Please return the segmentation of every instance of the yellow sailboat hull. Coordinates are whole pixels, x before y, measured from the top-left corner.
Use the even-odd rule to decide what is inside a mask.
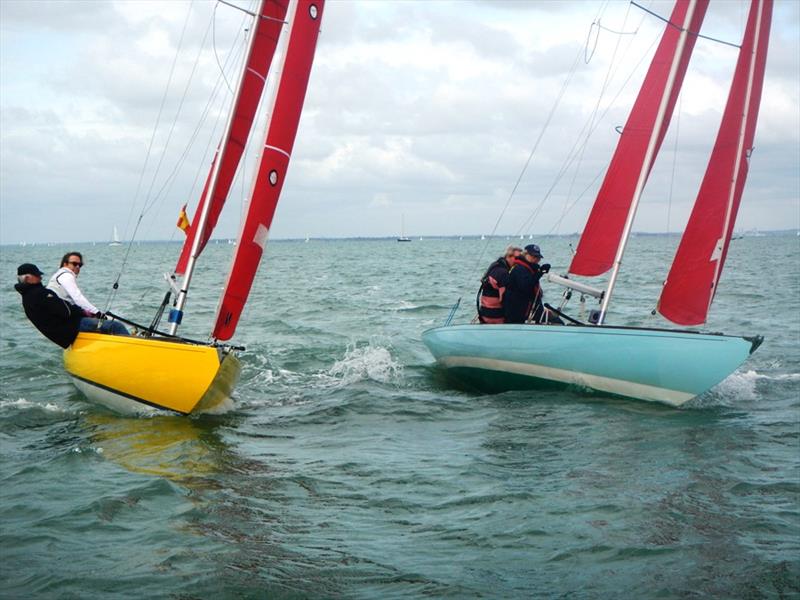
[[[234,353],[216,347],[167,341],[161,339],[121,336],[93,333],[80,333],[72,345],[64,351],[64,367],[76,385],[88,398],[121,412],[144,412],[155,409],[173,411],[184,414],[212,411],[229,400],[242,368]]]

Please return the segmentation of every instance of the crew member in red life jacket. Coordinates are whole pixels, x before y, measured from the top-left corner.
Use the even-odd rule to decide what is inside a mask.
[[[534,307],[541,307],[541,289],[539,283],[540,278],[551,269],[549,264],[538,265],[542,255],[538,246],[534,244],[526,245],[523,254],[516,258],[510,271],[503,300],[503,308],[506,323],[525,323]]]
[[[510,270],[515,258],[521,253],[523,249],[513,246],[509,246],[502,257],[493,262],[489,267],[481,280],[482,284],[479,291],[478,310],[479,322],[489,324],[501,324],[505,322],[502,301]]]

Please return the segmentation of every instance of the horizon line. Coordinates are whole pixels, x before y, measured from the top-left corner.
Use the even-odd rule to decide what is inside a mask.
[[[486,240],[502,239],[507,240],[517,239],[523,241],[530,239],[527,235],[531,235],[535,238],[564,237],[580,237],[580,232],[557,234],[528,234],[523,238],[518,234],[496,234],[492,235],[480,234],[431,234],[407,235],[406,237],[422,239],[481,239],[484,235]],[[319,236],[277,237],[269,240],[273,242],[303,242],[307,240],[330,241],[365,240],[389,240],[398,239],[398,235],[365,236]],[[41,245],[86,244],[103,244],[110,245],[110,240],[98,240],[68,241],[0,242],[0,247],[21,247]],[[734,237],[756,237],[796,232],[800,235],[800,228],[794,228],[767,230],[751,229],[734,233]],[[182,244],[183,240],[163,239],[143,239],[131,241],[121,241],[122,246],[132,243],[151,243]],[[667,232],[633,231],[631,235],[658,236],[679,236],[683,232]],[[208,243],[234,242],[237,238],[221,237],[219,238],[210,238]]]

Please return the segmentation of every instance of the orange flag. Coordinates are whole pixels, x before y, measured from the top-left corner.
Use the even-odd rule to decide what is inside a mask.
[[[188,235],[188,230],[190,226],[190,222],[187,215],[186,210],[186,204],[184,204],[180,211],[178,220],[176,224],[178,228],[182,230],[184,234]]]

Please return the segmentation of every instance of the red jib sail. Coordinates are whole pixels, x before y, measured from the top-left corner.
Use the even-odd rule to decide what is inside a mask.
[[[753,0],[729,95],[716,141],[695,204],[660,297],[658,311],[672,322],[683,325],[698,325],[705,322],[726,257],[748,170],[748,162],[752,149],[763,83],[772,11],[772,0]]]
[[[232,337],[251,288],[267,239],[269,230],[285,178],[296,135],[305,97],[319,32],[324,0],[298,0],[295,14],[290,17],[288,45],[266,137],[265,143],[247,212],[236,248],[234,259],[220,304],[212,336],[219,340],[227,340]]]
[[[215,227],[242,157],[257,109],[261,99],[266,79],[275,51],[286,13],[288,0],[263,0],[260,7],[260,18],[255,20],[253,31],[254,39],[250,53],[246,60],[246,65],[240,86],[240,91],[234,107],[230,133],[218,148],[206,181],[195,215],[200,215],[209,196],[209,186],[212,180],[217,161],[221,160],[205,226],[201,236],[198,255],[202,252]],[[184,274],[195,238],[199,235],[196,225],[200,221],[195,216],[189,229],[174,273]]]
[[[648,175],[666,133],[696,39],[708,5],[708,0],[698,0],[688,26],[689,35],[685,37],[685,43],[681,49],[681,26],[686,21],[691,2],[687,0],[678,0],[667,25],[624,129],[569,268],[570,273],[586,276],[600,275],[612,268],[641,173]],[[646,165],[647,150],[657,118],[661,101],[667,91],[671,66],[678,50],[682,50],[674,82],[670,89],[666,110],[654,149]]]

